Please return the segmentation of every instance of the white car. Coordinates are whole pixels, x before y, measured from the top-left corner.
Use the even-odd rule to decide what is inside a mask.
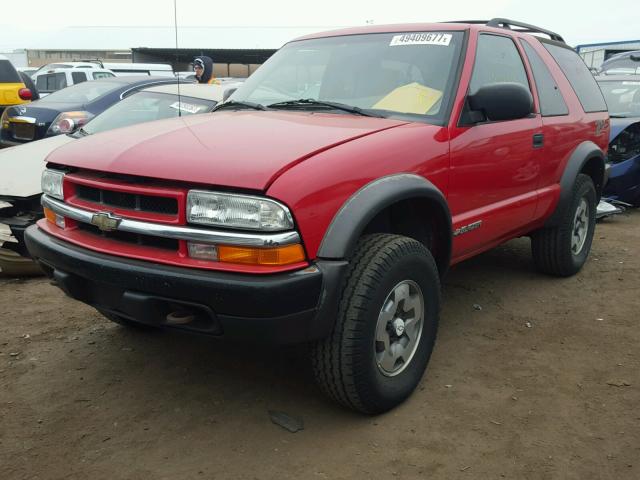
[[[94,64],[85,64],[88,66],[59,67],[40,69],[31,76],[41,97],[75,84],[81,83],[86,81],[107,78],[116,76],[113,72],[107,69],[101,68]]]
[[[59,135],[0,150],[0,274],[26,274],[34,270],[23,240],[23,231],[43,216],[40,201],[41,189],[40,180],[46,157],[54,150],[67,143],[77,141],[81,142],[84,137],[117,128],[125,128],[136,124],[179,116],[208,113],[223,99],[226,90],[237,87],[234,82],[221,85],[179,84],[180,97],[178,94],[178,84],[172,84],[146,88],[120,101],[92,119],[81,129],[69,135]]]

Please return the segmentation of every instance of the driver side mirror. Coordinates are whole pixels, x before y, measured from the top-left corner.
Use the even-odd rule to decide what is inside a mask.
[[[500,121],[513,120],[528,117],[533,111],[533,99],[529,90],[520,83],[502,82],[485,85],[474,94],[468,96],[468,105],[470,112],[466,115],[468,122],[464,123],[478,123],[486,121]]]

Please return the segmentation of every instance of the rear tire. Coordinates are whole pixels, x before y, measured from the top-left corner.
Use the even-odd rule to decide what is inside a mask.
[[[359,242],[344,279],[337,320],[330,335],[312,346],[311,357],[316,380],[323,391],[330,397],[348,408],[367,414],[378,414],[397,406],[409,396],[420,382],[433,349],[436,336],[440,303],[440,281],[435,261],[427,248],[418,241],[402,236],[386,234],[375,234],[363,237]]]
[[[531,236],[532,253],[535,265],[542,272],[557,276],[566,277],[576,274],[585,263],[589,254],[594,234],[596,222],[597,195],[592,179],[584,174],[579,174],[574,184],[571,199],[560,219],[560,224],[552,228],[545,228],[537,231]]]

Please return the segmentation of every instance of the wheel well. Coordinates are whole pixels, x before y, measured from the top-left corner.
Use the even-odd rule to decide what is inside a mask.
[[[598,198],[600,198],[602,191],[603,187],[604,171],[604,163],[599,157],[593,157],[586,161],[582,168],[580,172],[587,175],[592,179],[595,186]]]
[[[387,207],[380,212],[367,224],[362,234],[381,233],[388,233],[406,236],[414,239],[425,245],[434,257],[441,276],[445,274],[449,266],[451,251],[451,231],[450,222],[442,208],[437,202],[426,198],[413,198],[397,202]]]

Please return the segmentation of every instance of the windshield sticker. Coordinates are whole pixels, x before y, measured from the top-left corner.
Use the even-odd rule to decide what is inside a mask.
[[[622,84],[625,85],[640,85],[640,82],[634,81],[623,81]]]
[[[193,114],[194,114],[200,111],[203,107],[199,105],[191,104],[183,102],[175,102],[168,107],[178,110]]]
[[[432,45],[449,46],[452,38],[452,34],[442,33],[413,33],[409,34],[394,35],[389,45],[390,46],[419,45]]]

